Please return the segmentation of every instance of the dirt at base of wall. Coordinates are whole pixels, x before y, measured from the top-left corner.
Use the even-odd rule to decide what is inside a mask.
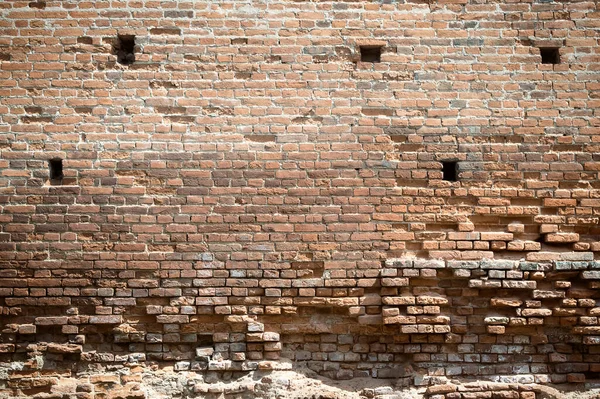
[[[600,398],[600,384],[587,384],[565,391],[559,388],[535,384],[503,383],[487,381],[452,380],[442,377],[431,385],[420,387],[404,387],[400,380],[391,380],[367,378],[358,378],[346,381],[334,381],[301,367],[290,369],[290,364],[281,364],[284,370],[254,371],[235,376],[232,372],[221,373],[211,372],[178,372],[170,368],[158,368],[137,365],[115,369],[90,370],[79,372],[40,370],[24,370],[21,363],[15,362],[10,364],[6,363],[0,366],[0,399],[28,398],[47,399],[186,399],[196,398],[217,399],[376,399],[594,399]]]

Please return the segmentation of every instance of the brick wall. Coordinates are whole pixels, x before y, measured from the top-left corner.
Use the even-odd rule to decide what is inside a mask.
[[[103,2],[3,1],[0,15],[0,362],[21,362],[25,370],[76,368],[87,363],[121,368],[133,364],[174,365],[177,370],[242,371],[278,367],[284,358],[338,380],[357,377],[402,378],[406,385],[426,385],[438,377],[493,379],[502,382],[575,383],[597,379],[600,371],[600,185],[597,174],[600,169],[600,15],[597,2],[498,2],[487,0],[368,2],[246,1]],[[16,396],[25,387],[0,385]]]

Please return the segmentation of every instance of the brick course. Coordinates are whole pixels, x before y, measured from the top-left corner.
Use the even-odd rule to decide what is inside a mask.
[[[331,378],[396,378],[405,386],[442,383],[444,378],[491,379],[500,383],[581,383],[598,379],[600,338],[600,161],[596,136],[600,133],[600,15],[597,2],[503,2],[463,0],[434,2],[250,2],[130,2],[119,6],[95,2],[9,1],[0,6],[0,362],[25,364],[9,378],[40,372],[39,355],[56,363],[57,374],[90,363],[119,368],[155,364],[181,371],[243,372],[276,368],[288,360]],[[135,36],[135,62],[119,63],[118,36]],[[23,397],[37,392],[24,382],[0,386],[0,393]],[[440,385],[427,392],[433,398],[458,398],[462,388]],[[360,46],[381,47],[381,62],[361,62]],[[560,64],[543,64],[539,48],[559,47]],[[49,180],[49,160],[63,159],[63,178]],[[534,391],[501,385],[496,388],[524,398],[536,397]],[[456,182],[444,177],[443,162],[456,162]]]

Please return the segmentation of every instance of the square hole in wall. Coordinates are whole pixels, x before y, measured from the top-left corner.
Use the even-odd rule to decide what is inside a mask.
[[[560,57],[559,48],[551,47],[547,47],[543,48],[540,48],[540,53],[542,60],[542,64],[559,64],[560,62]]]
[[[360,46],[361,62],[366,62],[377,63],[381,62],[381,56],[382,46]]]
[[[117,38],[117,42],[115,46],[115,50],[117,57],[117,62],[124,65],[129,65],[135,63],[135,56],[134,52],[135,44],[135,35],[119,35]]]
[[[202,347],[210,346],[214,346],[214,339],[212,334],[198,334],[197,337],[197,346]]]
[[[443,170],[443,180],[447,181],[456,182],[458,177],[458,162],[456,161],[444,161],[442,162]]]
[[[55,158],[48,161],[49,165],[49,179],[52,184],[61,184],[64,176],[63,173],[63,159]]]

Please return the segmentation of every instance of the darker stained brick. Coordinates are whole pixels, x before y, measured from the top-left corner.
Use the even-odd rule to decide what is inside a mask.
[[[184,54],[184,59],[188,61],[200,61],[201,59],[202,58],[198,55],[186,54],[185,56]]]
[[[33,113],[41,114],[43,110],[42,107],[36,106],[31,106],[27,107],[26,105],[25,110],[26,112],[30,114],[35,114]]]
[[[301,116],[293,118],[292,121],[294,123],[305,123],[310,121],[319,123],[323,121],[323,118],[320,116],[316,116],[313,111],[312,111],[307,114],[302,116]]]
[[[36,2],[30,2],[29,5],[30,8],[43,9],[47,8],[46,7],[46,2],[44,1],[38,1]]]
[[[78,151],[70,154],[69,158],[72,159],[97,159],[98,155],[99,154],[95,151]]]
[[[91,114],[93,109],[92,107],[75,107],[75,112],[82,114]]]
[[[407,136],[403,135],[390,135],[391,140],[396,143],[404,143],[408,140]]]
[[[187,109],[186,107],[176,107],[166,106],[168,107],[161,106],[157,106],[159,107],[155,107],[155,110],[160,113],[167,114],[185,114]]]
[[[172,88],[177,88],[177,85],[170,81],[152,81],[149,85],[153,88],[157,88],[162,87],[167,89]]]
[[[276,140],[276,135],[260,135],[254,134],[252,135],[246,135],[244,136],[247,140],[255,142],[272,142]]]
[[[394,110],[390,108],[367,108],[363,107],[361,112],[365,115],[370,116],[393,116],[394,112]]]
[[[155,35],[180,35],[182,31],[178,28],[153,28],[151,29],[150,30],[150,34]]]
[[[72,186],[67,186],[73,179],[65,179],[67,178],[63,179],[63,186],[54,186],[50,187],[49,192],[50,195],[68,195],[68,196],[81,194],[80,193],[81,189],[80,187]]]
[[[480,47],[484,45],[484,39],[469,38],[467,39],[453,39],[452,41],[452,45],[455,46],[473,46]]]
[[[191,11],[165,11],[164,14],[165,18],[193,18],[194,16],[194,12],[190,10]]]
[[[172,122],[179,123],[193,123],[197,117],[193,116],[175,115],[168,115],[164,117],[166,118]]]
[[[235,75],[234,75],[236,79],[241,79],[246,80],[251,78],[252,77],[252,73],[250,72],[235,72]]]
[[[412,72],[406,71],[400,71],[402,72],[397,72],[385,73],[382,75],[382,79],[386,81],[402,81],[413,80],[414,76]]]
[[[306,262],[292,262],[291,265],[292,270],[296,270],[299,278],[311,278],[320,277],[323,275],[324,267],[324,262],[320,261],[310,261]]]
[[[402,187],[422,187],[427,184],[428,184],[428,181],[423,179],[402,179],[398,178],[397,180],[396,178],[396,185]]]
[[[210,107],[207,107],[203,108],[206,113],[210,115],[215,115],[213,114],[220,115],[233,115],[233,109],[229,108],[213,107],[208,106]]]
[[[384,128],[384,132],[387,134],[392,135],[410,135],[415,134],[417,130],[416,128],[404,127],[391,127],[387,128]]]
[[[313,56],[313,62],[316,63],[325,63],[329,62],[329,56],[327,55],[317,55]]]
[[[421,144],[403,144],[405,143],[398,145],[397,150],[401,153],[407,152],[424,151],[425,147]]]
[[[10,61],[11,59],[11,55],[6,53],[0,53],[0,61]]]
[[[102,178],[101,181],[101,185],[104,186],[112,186],[117,184],[117,178],[109,177],[105,178]]]
[[[248,38],[234,38],[232,39],[231,40],[231,44],[234,45],[243,45],[248,44]]]
[[[68,229],[67,224],[63,223],[53,223],[51,224],[39,224],[35,226],[35,231],[38,232],[66,232]]]
[[[100,62],[96,64],[98,69],[98,70],[102,71],[105,70],[109,70],[114,68],[116,64],[116,62]]]
[[[129,68],[133,70],[159,70],[161,65],[160,63],[145,63],[137,62],[130,65],[129,64]]]
[[[20,118],[23,123],[48,123],[52,122],[53,118],[49,116],[41,116],[37,117],[29,116],[24,116]]]
[[[77,43],[80,44],[86,44],[90,45],[93,44],[93,39],[90,37],[87,36],[77,37]]]

